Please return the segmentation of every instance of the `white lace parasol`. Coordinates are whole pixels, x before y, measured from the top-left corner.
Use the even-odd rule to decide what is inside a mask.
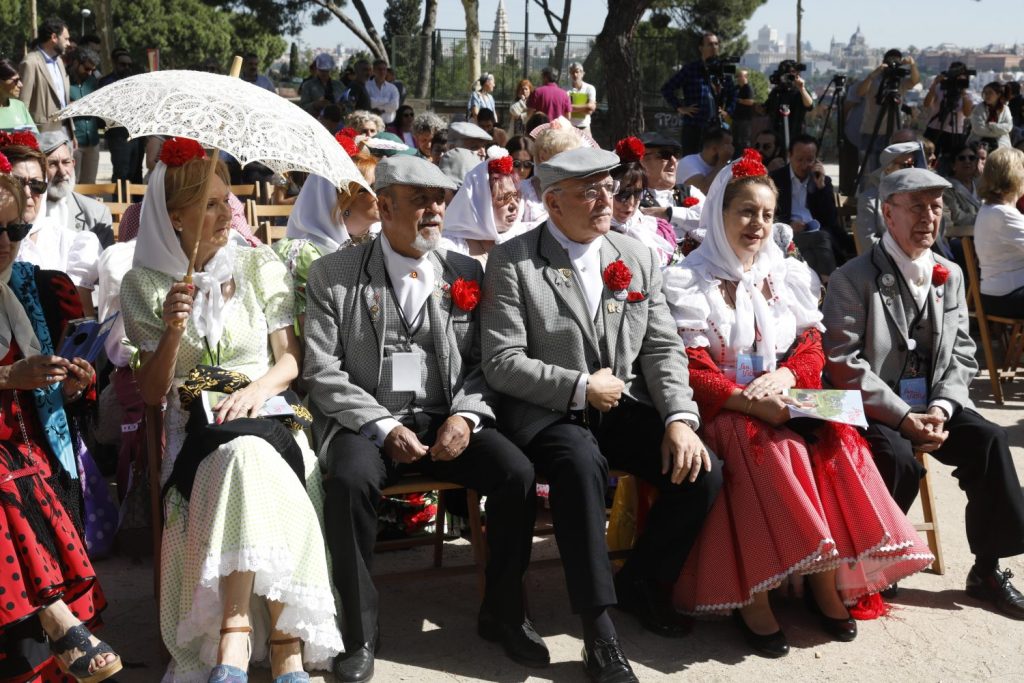
[[[242,166],[258,161],[276,172],[301,171],[323,176],[340,189],[347,190],[350,182],[371,189],[350,158],[323,125],[299,107],[274,93],[239,79],[203,72],[171,70],[147,73],[119,80],[72,103],[56,116],[61,119],[80,116],[95,116],[105,119],[109,125],[124,126],[131,138],[150,135],[177,136],[194,139],[206,146],[222,150],[237,159]]]

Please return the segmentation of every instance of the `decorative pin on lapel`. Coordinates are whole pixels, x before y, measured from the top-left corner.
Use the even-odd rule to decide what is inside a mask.
[[[891,287],[895,285],[895,277],[891,274],[887,273],[882,275],[881,280],[882,285],[886,287]]]
[[[612,314],[621,312],[621,304],[615,301],[611,301],[607,303],[607,313]]]
[[[571,279],[572,275],[572,268],[560,268],[559,272],[564,280],[567,281]]]

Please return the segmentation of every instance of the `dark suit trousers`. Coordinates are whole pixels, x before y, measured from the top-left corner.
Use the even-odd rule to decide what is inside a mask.
[[[958,410],[946,425],[949,435],[942,447],[929,455],[943,464],[954,467],[953,474],[967,497],[965,527],[972,554],[994,558],[1008,557],[1024,553],[1024,498],[1009,449],[1005,430],[988,421],[971,409]],[[876,464],[895,501],[904,512],[908,511],[917,496],[924,470],[916,460],[911,442],[891,427],[871,421],[865,435],[873,452]]]
[[[535,477],[532,465],[522,452],[495,429],[486,427],[471,436],[468,446],[457,459],[445,462],[433,462],[428,455],[413,464],[399,464],[386,457],[374,443],[360,434],[345,430],[334,436],[327,449],[327,471],[324,483],[326,540],[332,557],[333,580],[341,601],[341,624],[346,650],[351,651],[372,639],[378,621],[378,594],[371,575],[381,489],[395,482],[404,473],[417,472],[472,488],[486,497],[489,558],[487,568],[484,607],[501,620],[519,624],[524,614],[522,579],[529,562],[536,509]],[[447,416],[435,416],[418,435],[423,444],[432,445],[437,430]]]
[[[703,471],[694,483],[672,484],[669,476],[661,473],[661,443],[665,431],[663,421],[653,408],[633,402],[624,402],[603,416],[592,409],[589,427],[572,418],[554,424],[540,432],[525,449],[540,474],[548,479],[550,486],[550,502],[556,540],[561,556],[573,613],[615,604],[617,600],[606,545],[605,495],[610,468],[622,469],[656,486],[660,496],[648,515],[646,530],[638,540],[630,559],[623,569],[637,577],[669,585],[675,582],[722,482],[721,461],[712,454],[712,472]]]

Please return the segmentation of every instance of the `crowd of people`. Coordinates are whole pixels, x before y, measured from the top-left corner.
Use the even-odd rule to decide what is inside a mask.
[[[31,93],[9,91],[0,139],[0,473],[0,678],[21,682],[64,672],[79,681],[105,681],[122,667],[115,649],[93,636],[106,602],[91,560],[110,544],[90,510],[101,504],[90,448],[98,443],[97,402],[117,406],[118,484],[126,511],[143,491],[143,406],[163,406],[165,446],[160,473],[164,512],[159,590],[160,634],[171,659],[164,680],[241,683],[253,662],[268,661],[275,683],[309,681],[307,670],[330,669],[344,683],[370,680],[381,639],[380,597],[372,575],[384,490],[406,473],[424,473],[480,492],[487,515],[485,584],[477,632],[523,666],[546,667],[551,657],[528,612],[523,578],[530,559],[540,476],[544,478],[571,610],[580,618],[585,672],[597,683],[636,681],[609,610],[617,605],[661,637],[684,636],[698,615],[732,614],[751,652],[781,658],[790,648],[767,595],[784,584],[799,590],[829,638],[855,640],[858,621],[884,615],[901,582],[935,560],[906,517],[923,475],[915,450],[951,467],[966,497],[967,538],[974,558],[965,590],[1009,618],[1024,619],[1024,599],[999,561],[1024,553],[1024,499],[1004,431],[977,413],[967,391],[976,371],[957,239],[976,239],[985,308],[1016,315],[1024,303],[1024,153],[987,134],[1002,125],[994,90],[976,138],[949,147],[945,179],[912,131],[896,131],[863,181],[853,235],[838,222],[835,192],[811,136],[719,126],[715,85],[700,65],[684,68],[665,91],[682,90],[683,140],[654,130],[603,149],[590,133],[597,93],[574,63],[566,91],[552,68],[518,86],[505,129],[497,120],[493,76],[482,75],[460,121],[408,106],[385,61],[356,63],[344,82],[333,80],[334,60],[321,54],[300,90],[300,106],[330,129],[364,181],[341,189],[317,174],[284,179],[279,200],[293,204],[284,238],[267,247],[254,235],[231,192],[231,167],[188,138],[153,138],[145,195],[112,231],[110,210],[74,191],[76,169],[92,165],[96,123],[50,121],[66,103],[131,72],[130,56],[115,51],[116,72],[97,80],[92,47],[67,54],[67,26],[47,20],[15,75]],[[611,469],[629,472],[653,493],[629,559],[615,572],[606,551],[606,496]],[[810,393],[825,387],[860,392],[867,428],[794,416]],[[65,338],[82,317],[116,315],[110,335],[96,358],[65,351]],[[246,58],[243,78],[262,87],[258,60]],[[718,38],[708,33],[701,48],[704,62],[717,55]],[[111,155],[130,152],[106,132]],[[741,81],[737,101],[754,106]]]

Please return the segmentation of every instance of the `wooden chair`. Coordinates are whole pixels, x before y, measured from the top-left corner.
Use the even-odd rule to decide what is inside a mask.
[[[256,201],[258,204],[261,200],[260,183],[251,183],[247,184],[230,185],[230,190],[240,201],[244,203],[250,200]]]
[[[285,226],[274,225],[278,222],[285,222],[292,212],[294,205],[261,205],[250,199],[246,203],[247,216],[250,225],[257,227],[255,233],[260,240],[269,245],[277,239],[283,238],[285,234]]]
[[[961,243],[963,247],[968,280],[967,284],[974,303],[973,315],[977,318],[980,335],[994,397],[997,404],[1002,405],[1004,401],[1001,383],[1002,379],[1001,368],[997,365],[992,347],[990,324],[995,323],[1009,326],[1010,330],[1006,338],[1006,356],[1002,367],[1011,371],[1010,380],[1014,377],[1020,356],[1024,348],[1024,313],[1018,318],[988,315],[983,309],[977,260],[972,237],[963,237]]]
[[[112,227],[115,239],[117,239],[119,231],[119,226],[122,217],[130,204],[123,202],[108,202],[104,205],[111,211],[112,217]]]
[[[133,183],[125,180],[121,197],[122,201],[130,203],[141,201],[145,193],[147,186],[145,183]]]
[[[925,469],[925,474],[920,483],[920,497],[924,522],[913,525],[916,531],[925,533],[928,545],[935,559],[931,566],[930,570],[937,575],[943,575],[945,571],[944,560],[941,546],[937,514],[937,508],[935,504],[932,487],[929,456],[926,452],[916,451],[915,455],[919,462]]]
[[[121,202],[121,188],[119,184],[115,182],[109,183],[94,183],[90,184],[80,183],[75,184],[74,191],[79,194],[85,195],[104,202],[110,200],[116,202]]]

